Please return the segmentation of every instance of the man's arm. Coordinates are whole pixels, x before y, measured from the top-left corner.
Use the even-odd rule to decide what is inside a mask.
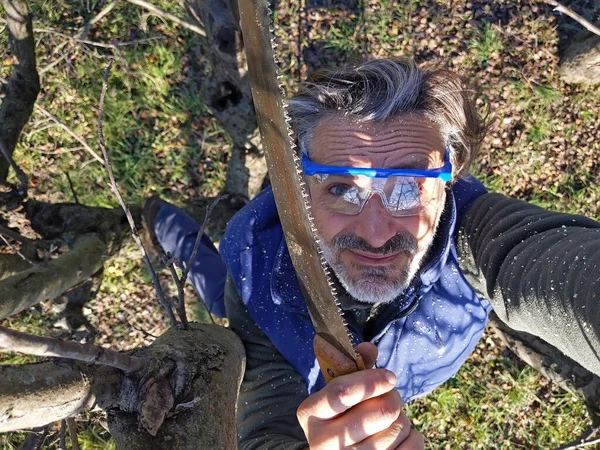
[[[512,328],[538,336],[596,374],[600,375],[600,265],[600,223],[584,217],[550,212],[533,205],[497,194],[486,194],[478,199],[469,210],[460,224],[457,246],[463,272],[474,288],[489,298],[498,316]]]
[[[241,338],[246,350],[246,369],[238,401],[238,433],[240,437],[240,449],[283,450],[306,449],[308,445],[303,432],[296,417],[296,410],[300,404],[308,395],[303,379],[278,351],[263,332],[258,328],[241,299],[231,279],[228,277],[225,288],[225,306],[231,329]]]

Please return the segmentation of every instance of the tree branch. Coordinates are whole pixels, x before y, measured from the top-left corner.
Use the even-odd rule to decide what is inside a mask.
[[[24,261],[30,264],[30,265],[34,265],[35,264],[31,261],[25,256],[9,242],[9,240],[3,235],[1,231],[0,232],[0,239],[16,254]]]
[[[72,450],[80,450],[80,449],[77,437],[78,436],[77,431],[77,426],[73,418],[69,416],[66,420],[69,431],[70,440],[71,442],[71,446]]]
[[[128,373],[136,372],[145,366],[142,359],[91,344],[81,344],[71,341],[64,341],[52,338],[36,336],[19,332],[0,326],[0,351],[4,352],[11,351],[24,354],[46,357],[55,357],[71,359],[88,363],[110,366]]]
[[[72,363],[63,360],[59,365],[54,361],[20,365],[0,365],[0,433],[42,426],[75,415],[96,404],[105,409],[115,406],[118,402],[119,390],[124,372],[105,366],[97,365],[89,366],[82,364]]]
[[[554,6],[554,10],[562,13],[567,15],[579,23],[591,32],[595,34],[600,35],[600,29],[584,18],[567,7],[561,4],[555,0],[542,0],[548,4]]]
[[[183,288],[187,280],[189,273],[194,262],[195,261],[204,232],[211,214],[214,209],[221,200],[229,195],[219,195],[206,208],[204,219],[197,234],[192,252],[188,261],[184,263],[180,262],[182,273],[182,275],[180,279],[171,264],[170,268],[178,290],[178,300],[177,307],[179,316],[186,317],[184,296],[184,292]],[[211,320],[213,319],[208,310]]]
[[[159,302],[165,310],[173,327],[179,325],[171,307],[165,296],[157,275],[151,263],[146,250],[142,243],[134,221],[128,207],[122,197],[115,179],[111,164],[106,147],[103,134],[102,123],[105,97],[108,84],[108,77],[110,69],[112,65],[112,61],[104,71],[102,89],[99,102],[97,126],[98,128],[98,135],[100,147],[104,158],[104,164],[110,180],[111,189],[117,198],[128,220],[132,233],[133,238],[142,254],[144,262],[151,276],[152,280]]]
[[[0,108],[0,140],[4,157],[0,159],[0,183],[6,182],[10,161],[21,132],[28,121],[31,114],[40,89],[39,75],[36,68],[35,45],[33,35],[31,18],[26,0],[0,0],[6,12],[11,50],[16,61],[12,68],[12,73],[6,88],[6,94]]]
[[[45,264],[39,264],[0,281],[0,319],[13,315],[38,303],[57,296],[90,277],[102,267],[107,246],[96,234],[88,234],[77,239],[71,250],[57,259],[52,260]]]
[[[5,159],[9,164],[15,173],[20,183],[19,189],[23,195],[27,192],[28,184],[28,179],[24,172],[17,165],[12,157],[12,154],[8,152],[3,143],[0,139],[0,152]]]
[[[143,0],[126,0],[129,2],[145,9],[158,16],[172,21],[183,27],[192,31],[200,35],[201,36],[206,37],[206,33],[204,29],[193,23],[186,20],[180,18],[174,15],[162,10],[155,6]]]

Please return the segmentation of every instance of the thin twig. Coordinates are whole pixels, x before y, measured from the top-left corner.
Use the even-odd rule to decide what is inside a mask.
[[[11,229],[0,226],[0,234],[4,235],[6,237],[15,241],[17,241],[23,244],[32,244],[36,243],[34,241],[19,234],[19,233],[12,230]]]
[[[59,440],[59,449],[62,450],[67,450],[66,443],[66,423],[64,419],[60,421]]]
[[[120,47],[139,44],[149,42],[158,38],[148,38],[124,42],[120,42],[106,43],[88,40],[66,34],[56,30],[45,28],[35,28],[34,31],[40,33],[45,33],[54,34],[65,38],[75,42],[89,45],[101,48],[105,48],[117,50]]]
[[[204,231],[210,217],[210,215],[218,203],[229,195],[219,195],[207,206],[204,219],[197,234],[196,240],[193,249],[192,253],[184,268],[182,268],[183,271],[181,279],[184,284],[191,269],[191,266],[196,258],[200,243],[204,233]]]
[[[19,332],[0,326],[0,352],[12,352],[45,357],[55,357],[71,359],[93,364],[98,364],[113,367],[128,373],[135,372],[143,368],[145,364],[141,358],[130,356],[92,344],[81,344],[71,341],[64,341],[47,337],[35,336]]]
[[[200,35],[200,36],[207,37],[206,33],[204,29],[193,23],[186,20],[182,19],[155,6],[143,0],[126,0],[129,2],[136,5],[146,9],[152,13],[158,16],[172,21],[183,27],[188,29]]]
[[[172,325],[176,327],[178,323],[175,317],[172,309],[165,296],[156,273],[149,258],[146,250],[142,243],[134,221],[128,207],[124,201],[118,188],[107,151],[103,135],[102,122],[104,107],[104,102],[108,85],[108,78],[109,72],[112,66],[112,60],[104,71],[102,89],[99,102],[97,128],[98,126],[98,136],[100,148],[104,158],[104,164],[110,180],[111,189],[117,198],[126,216],[132,231],[132,235],[134,240],[142,254],[144,262],[151,276],[153,285],[157,295],[159,303],[163,306]]]
[[[80,448],[78,443],[78,439],[77,426],[73,418],[69,416],[66,420],[69,431],[70,440],[71,442],[71,446],[72,450],[79,450]]]
[[[75,39],[84,39],[91,28],[91,26],[98,22],[114,9],[114,8],[121,0],[114,0],[107,5],[93,18],[78,29]],[[53,54],[56,54],[69,43],[69,41],[65,41],[53,49]],[[60,61],[61,57],[57,60]]]
[[[177,295],[175,298],[176,311],[179,318],[180,319],[184,329],[189,329],[189,323],[187,319],[187,315],[185,310],[184,289],[184,282],[179,277],[175,268],[174,262],[171,258],[169,254],[163,257],[163,262],[167,268],[168,267],[173,278],[175,282],[177,290]]]
[[[70,52],[69,51],[64,54],[51,63],[42,68],[38,70],[38,72],[40,76],[44,74],[50,70],[61,62],[61,60],[65,59],[66,57]],[[69,41],[64,41],[67,42]]]
[[[83,33],[82,29],[88,29],[93,25],[103,19],[106,15],[110,13],[120,1],[121,0],[113,0],[113,1],[106,5],[96,16],[89,20],[85,26],[80,30],[80,34]]]
[[[29,432],[25,440],[19,449],[20,450],[40,450],[48,433],[48,426],[34,428]]]
[[[2,239],[7,246],[25,261],[31,265],[35,265],[34,263],[27,258],[17,249],[12,245],[10,243],[6,237],[0,232],[0,239]]]
[[[215,325],[216,324],[211,312],[208,307],[204,302],[203,299],[198,291],[195,286],[191,283],[193,289],[197,297],[201,300],[200,302],[206,311],[213,325]]]
[[[72,194],[73,195],[75,204],[79,204],[79,202],[71,179],[68,172],[65,172]]]
[[[169,267],[177,285],[178,293],[177,310],[180,317],[186,317],[184,297],[184,287],[192,265],[195,261],[204,232],[212,211],[221,200],[228,195],[219,195],[207,206],[204,219],[197,234],[193,249],[189,259],[182,268],[182,275],[179,279],[175,270],[172,264]]]
[[[27,177],[14,161],[12,157],[7,151],[2,140],[0,138],[0,151],[5,159],[6,159],[14,171],[20,183],[20,190],[24,193],[27,191],[28,181]]]
[[[34,104],[36,108],[59,126],[82,145],[87,152],[90,153],[95,160],[101,163],[104,163],[104,161],[87,143],[84,139],[71,130],[68,126],[64,124],[55,116],[38,104]]]
[[[567,15],[579,23],[591,32],[597,35],[600,35],[600,29],[572,10],[555,0],[542,0],[548,4],[554,6],[554,10],[562,13]]]

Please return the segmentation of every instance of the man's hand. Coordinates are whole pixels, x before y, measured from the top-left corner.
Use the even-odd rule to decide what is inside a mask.
[[[322,449],[332,450],[350,448],[358,450],[375,449],[417,450],[424,449],[424,440],[421,434],[411,427],[410,421],[403,409],[403,404],[399,394],[394,388],[396,378],[393,373],[384,369],[369,369],[335,378],[320,391],[310,396],[302,402],[297,411],[297,416],[307,438],[311,450]],[[366,367],[373,367],[377,356],[377,349],[372,343],[363,343],[356,347],[363,358]]]

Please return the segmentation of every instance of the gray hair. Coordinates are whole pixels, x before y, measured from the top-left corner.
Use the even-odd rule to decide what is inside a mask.
[[[475,91],[467,88],[464,78],[445,68],[420,69],[411,59],[381,59],[368,61],[352,67],[316,72],[300,85],[300,93],[288,100],[290,115],[300,150],[308,154],[309,143],[317,126],[323,119],[340,116],[363,122],[373,121],[382,122],[404,113],[421,113],[438,125],[445,143],[450,149],[450,158],[454,167],[453,180],[466,175],[492,122],[487,114],[480,116],[475,104]]]

